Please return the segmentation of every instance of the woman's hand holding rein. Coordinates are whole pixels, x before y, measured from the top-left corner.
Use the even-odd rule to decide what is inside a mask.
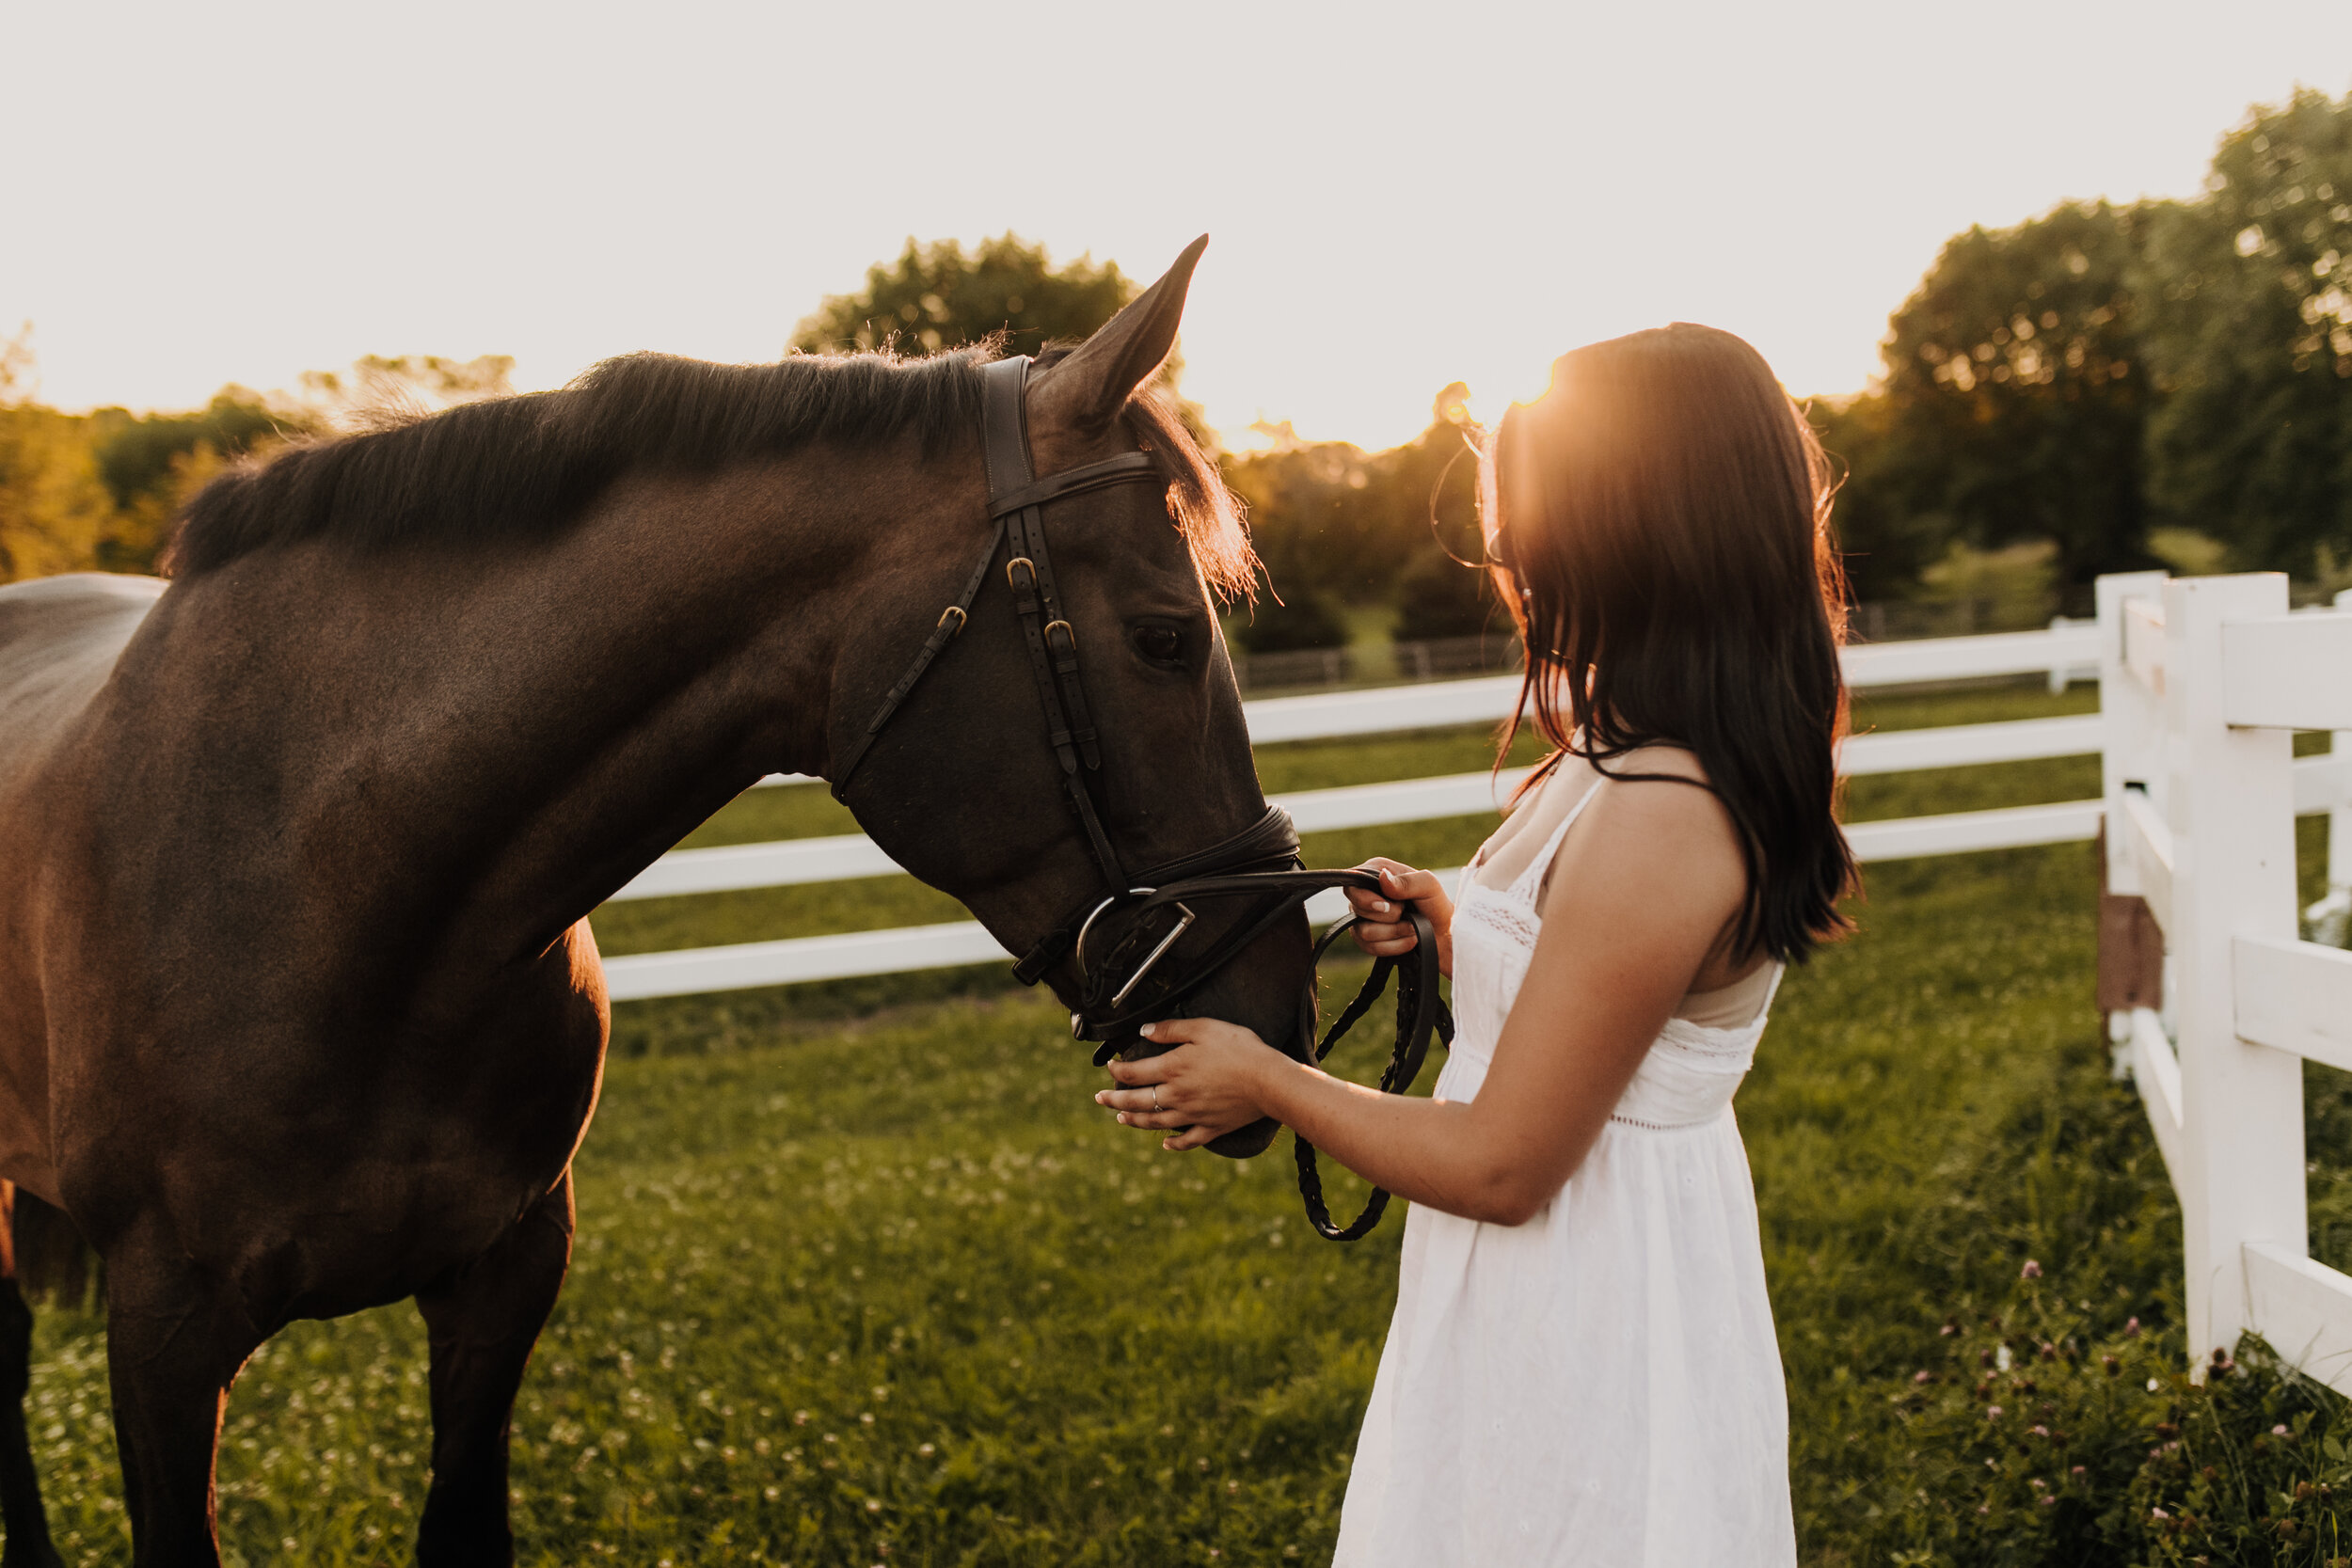
[[[1190,1150],[1259,1118],[1263,1106],[1276,1100],[1276,1077],[1285,1072],[1311,1072],[1263,1043],[1253,1031],[1223,1021],[1195,1017],[1143,1024],[1140,1034],[1158,1044],[1184,1049],[1134,1061],[1114,1060],[1106,1065],[1113,1079],[1125,1087],[1097,1093],[1096,1102],[1116,1111],[1120,1125],[1168,1132],[1163,1147],[1171,1151]]]
[[[1403,906],[1415,904],[1435,928],[1440,973],[1452,974],[1451,923],[1454,906],[1433,872],[1416,869],[1385,858],[1375,857],[1363,863],[1361,868],[1380,872],[1381,893],[1351,887],[1344,892],[1358,919],[1350,933],[1365,952],[1375,957],[1396,957],[1412,951],[1417,936]]]

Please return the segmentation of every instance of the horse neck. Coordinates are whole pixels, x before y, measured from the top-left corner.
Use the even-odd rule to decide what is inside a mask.
[[[279,836],[330,847],[331,868],[307,860],[301,870],[395,906],[354,911],[354,917],[433,931],[430,946],[471,968],[542,952],[605,897],[763,772],[821,767],[834,652],[904,532],[936,521],[908,504],[910,454],[817,454],[707,479],[644,475],[625,479],[561,537],[488,551],[355,553],[320,544],[258,556],[190,583],[192,620],[288,629],[293,635],[228,640],[268,671],[212,668],[212,680],[301,695],[245,722],[283,764],[270,804]]]

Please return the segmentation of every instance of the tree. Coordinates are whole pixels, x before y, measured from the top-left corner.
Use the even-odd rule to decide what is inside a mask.
[[[31,400],[35,365],[29,323],[14,337],[0,341],[0,582],[93,568],[115,513],[99,477],[87,436],[88,420],[40,406]]]
[[[2008,230],[1974,229],[1948,241],[1916,291],[1891,318],[1879,392],[1824,412],[1828,445],[1850,467],[1839,520],[1848,548],[1863,552],[1858,578],[1881,593],[1912,577],[1954,540],[1985,549],[2044,538],[2056,544],[2061,578],[2078,584],[2102,572],[2150,565],[2143,457],[2153,389],[2139,338],[2145,320],[2136,284],[2151,208],[2070,203]]]
[[[1952,521],[1947,515],[1915,510],[1904,469],[1917,459],[1897,437],[1893,404],[1883,389],[1842,398],[1812,400],[1805,412],[1821,443],[1841,470],[1833,524],[1853,598],[1863,601],[1900,598],[1915,591],[1924,569],[1946,548]]]
[[[895,345],[921,353],[960,346],[1003,331],[1010,353],[1035,355],[1048,341],[1079,341],[1090,336],[1139,291],[1114,262],[1094,263],[1088,255],[1056,269],[1042,245],[1031,245],[1009,232],[982,242],[969,256],[953,238],[922,245],[911,237],[897,262],[869,267],[864,291],[829,297],[796,327],[790,346],[807,353],[870,351]]]
[[[1398,641],[1470,637],[1490,633],[1507,637],[1512,627],[1496,602],[1488,574],[1433,549],[1418,557],[1402,577],[1398,588],[1398,611],[1394,633]]]
[[[2156,301],[2149,344],[2165,400],[2149,431],[2153,489],[2172,519],[2221,540],[2235,565],[2310,573],[2352,552],[2352,93],[2338,101],[2306,89],[2282,107],[2258,107],[2219,146],[2202,201],[2164,211],[2146,249],[2143,286]]]
[[[219,390],[202,411],[136,415],[119,407],[101,409],[87,418],[87,438],[96,471],[107,490],[114,515],[99,545],[94,563],[105,570],[141,572],[153,570],[180,506],[213,475],[230,463],[316,427],[314,418],[302,411],[275,405],[248,389],[232,386]]]
[[[1468,423],[1465,387],[1455,382],[1438,394],[1431,425],[1410,443],[1371,454],[1350,444],[1300,442],[1286,424],[1265,427],[1278,443],[1269,451],[1228,462],[1227,481],[1248,506],[1253,536],[1271,585],[1285,597],[1312,593],[1360,603],[1388,599],[1415,562],[1445,555],[1433,534],[1433,524],[1443,527],[1452,550],[1472,560],[1480,552],[1475,512],[1476,461],[1463,436]]]

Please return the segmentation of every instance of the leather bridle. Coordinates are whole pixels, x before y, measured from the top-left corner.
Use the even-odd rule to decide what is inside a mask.
[[[1032,986],[1068,958],[1076,971],[1081,1003],[1071,1018],[1073,1037],[1101,1041],[1094,1062],[1105,1064],[1147,1017],[1162,1016],[1318,892],[1336,887],[1379,888],[1377,874],[1359,870],[1301,870],[1297,832],[1286,811],[1272,805],[1251,827],[1206,848],[1132,875],[1125,870],[1095,800],[1102,752],[1081,679],[1076,638],[1057,586],[1044,523],[1044,508],[1071,497],[1121,483],[1166,482],[1150,453],[1129,452],[1038,479],[1031,468],[1025,422],[1026,356],[1014,356],[981,367],[983,451],[990,494],[991,536],[961,590],[833,770],[832,793],[841,800],[860,762],[936,658],[960,634],[1001,552],[1064,790],[1102,876],[1102,885],[1020,957],[1012,973]],[[1420,1070],[1432,1032],[1451,1045],[1453,1021],[1438,994],[1437,943],[1426,917],[1406,905],[1419,938],[1410,960],[1380,958],[1363,989],[1319,1043],[1312,1035],[1312,980],[1303,1003],[1299,1045],[1318,1063],[1384,991],[1391,970],[1398,975],[1398,1029],[1382,1091],[1403,1094]],[[1151,1001],[1127,1005],[1198,919],[1192,904],[1234,897],[1263,903],[1198,956],[1169,967]],[[1345,1227],[1333,1224],[1323,1202],[1312,1146],[1295,1139],[1302,1197],[1317,1231],[1333,1240],[1355,1240],[1376,1225],[1389,1195],[1375,1188],[1361,1216]],[[1351,914],[1331,927],[1313,948],[1315,961],[1355,919]],[[1123,935],[1106,942],[1096,929],[1114,911],[1126,916]],[[1175,922],[1136,958],[1162,911]]]

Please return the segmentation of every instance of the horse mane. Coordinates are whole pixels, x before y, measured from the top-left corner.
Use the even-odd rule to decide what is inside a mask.
[[[392,420],[373,430],[294,445],[215,477],[184,506],[165,564],[168,575],[189,578],[270,546],[329,537],[358,550],[442,547],[557,536],[623,473],[649,467],[707,473],[733,462],[783,455],[822,441],[866,448],[914,437],[929,459],[979,436],[982,365],[999,356],[993,341],[917,358],[883,351],[843,356],[790,356],[772,365],[727,365],[648,353],[606,359],[560,390],[487,400]],[[1163,391],[1142,389],[1125,410],[1138,436],[1160,454],[1170,477],[1169,508],[1206,579],[1228,596],[1247,592],[1256,564],[1237,504]]]

